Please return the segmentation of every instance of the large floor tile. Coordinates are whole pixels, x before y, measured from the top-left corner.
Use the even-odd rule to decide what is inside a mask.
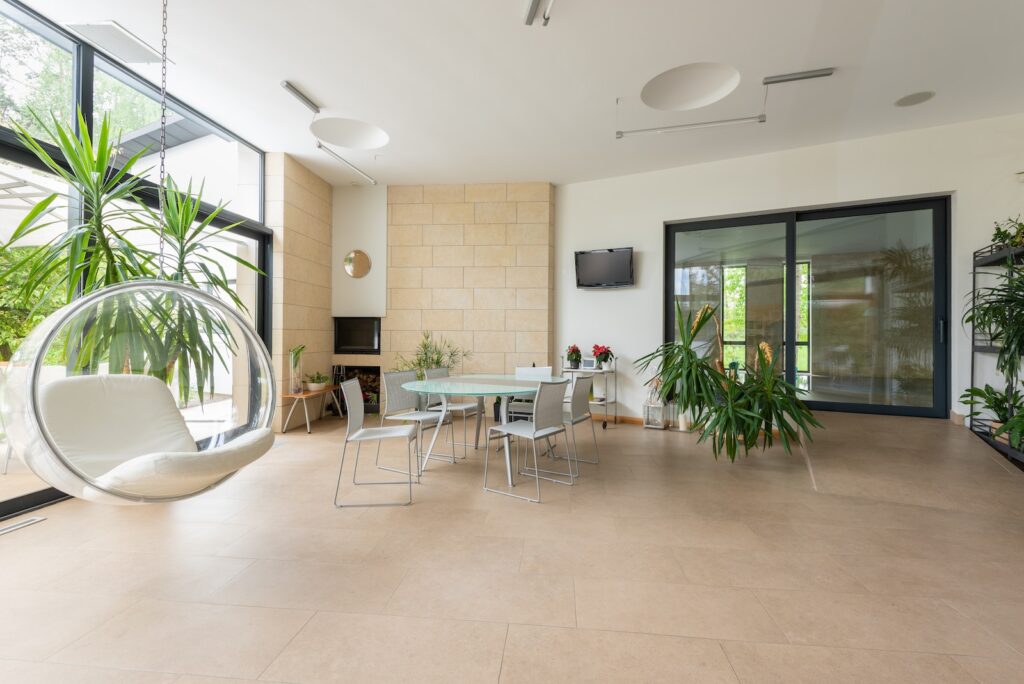
[[[1011,647],[1024,657],[1024,601],[1016,600],[956,599],[947,601],[955,610],[981,625],[990,633]]]
[[[573,601],[573,579],[568,576],[516,574],[512,573],[423,570],[408,572],[387,605],[387,612],[393,614],[425,617],[476,620],[558,626],[575,626],[575,607]]]
[[[728,684],[738,682],[719,644],[712,640],[591,630],[510,625],[503,661],[500,681],[504,684],[543,682],[641,682],[654,683],[699,682],[703,684]]]
[[[321,612],[316,614],[267,669],[261,679],[306,684],[334,684],[338,682],[395,682],[403,684],[410,682],[495,682],[498,677],[507,628],[504,624],[452,620],[439,620],[392,616],[376,616]]]
[[[102,667],[196,674],[228,677],[257,678],[273,659],[298,632],[313,614],[309,611],[304,611],[145,600],[103,624],[52,657],[55,662]]]
[[[43,663],[9,660],[0,660],[0,681],[12,684],[181,684],[178,675],[165,673],[139,672],[67,665],[56,663]]]
[[[775,642],[784,640],[784,636],[750,590],[665,583],[582,579],[575,580],[578,627],[585,628],[711,638]]]
[[[670,517],[623,517],[615,520],[617,536],[620,541],[666,545],[675,545],[702,548],[733,549],[764,549],[768,547],[745,522],[686,516],[672,516]]]
[[[553,574],[572,575],[576,577],[627,579],[647,581],[685,582],[686,578],[670,547],[641,544],[576,542],[545,539],[527,539],[524,543],[523,555],[520,572],[526,574]]]
[[[991,658],[993,659],[964,656],[957,656],[955,660],[980,684],[1018,684],[1024,680],[1024,659],[1008,658],[1003,659]]]
[[[230,558],[181,554],[167,555],[104,552],[101,557],[77,567],[70,568],[56,583],[62,590],[99,595],[120,595],[133,597],[178,600],[199,600],[226,583],[252,563],[249,559]]]
[[[366,558],[367,562],[418,568],[454,569],[507,572],[517,570],[522,559],[523,539],[510,537],[469,535],[443,532],[427,532],[414,529],[386,532]]]
[[[939,600],[926,598],[886,597],[873,595],[769,590],[756,590],[764,605],[792,643],[844,647],[992,656],[1006,651],[981,628]]]
[[[257,528],[232,543],[221,548],[218,555],[240,558],[286,560],[307,560],[342,563],[364,560],[383,537],[380,533],[349,529],[300,528],[274,526]]]
[[[686,547],[676,547],[675,555],[689,581],[696,584],[757,588],[802,589],[812,589],[841,592],[866,592],[865,587],[850,575],[844,572],[838,564],[827,555],[758,550],[699,549]]]
[[[363,612],[381,612],[399,584],[406,571],[403,567],[373,564],[333,564],[303,561],[258,560],[225,585],[207,597],[207,602],[241,605],[300,609]]]
[[[736,673],[744,684],[862,684],[868,682],[875,684],[906,684],[912,682],[932,684],[971,684],[974,680],[952,657],[944,655],[844,649],[808,646],[724,642],[723,646]]]
[[[1024,598],[1024,587],[1018,582],[1024,570],[1024,564],[1013,565],[1000,562],[971,558],[948,558],[941,562],[928,558],[865,556],[835,556],[835,562],[873,593],[894,595],[943,597],[978,596],[1016,598]]]
[[[135,600],[129,598],[47,591],[13,589],[0,591],[0,658],[31,660],[43,660],[131,606]]]

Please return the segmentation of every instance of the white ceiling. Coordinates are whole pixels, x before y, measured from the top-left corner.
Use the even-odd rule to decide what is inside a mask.
[[[558,0],[549,27],[523,25],[526,0],[170,0],[170,92],[267,151],[287,151],[336,185],[360,180],[314,147],[308,126],[312,114],[278,86],[283,78],[295,82],[329,114],[371,121],[389,133],[391,142],[378,152],[341,152],[385,184],[549,180],[560,183],[613,176],[1024,111],[1019,29],[1024,25],[1024,1],[1007,0]],[[738,68],[743,80],[734,92],[716,104],[690,112],[668,113],[647,109],[638,99],[645,81],[673,66],[697,61],[725,62]],[[61,23],[115,19],[149,43],[159,44],[160,0],[30,0],[28,5]],[[615,140],[614,130],[758,114],[763,103],[763,76],[829,66],[838,68],[831,78],[770,87],[766,123]],[[919,107],[895,108],[892,103],[904,94],[933,89],[938,96]],[[146,66],[141,73],[156,79],[157,69]]]

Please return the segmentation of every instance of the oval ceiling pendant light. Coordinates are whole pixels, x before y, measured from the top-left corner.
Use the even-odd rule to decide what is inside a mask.
[[[736,68],[728,64],[709,62],[696,62],[672,68],[652,78],[642,89],[641,98],[646,105],[655,109],[670,111],[683,111],[695,109],[715,103],[733,92],[740,83],[740,74]]]
[[[382,129],[372,124],[358,120],[339,117],[326,116],[315,118],[310,125],[310,131],[319,140],[345,148],[359,150],[372,150],[381,148],[389,142],[389,135]]]

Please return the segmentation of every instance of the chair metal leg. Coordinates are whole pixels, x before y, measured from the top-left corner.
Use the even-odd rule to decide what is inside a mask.
[[[406,480],[385,481],[357,481],[357,475],[361,443],[357,442],[357,450],[353,474],[353,483],[358,486],[369,485],[408,485],[408,500],[403,502],[344,504],[339,500],[340,487],[347,450],[348,442],[344,443],[334,501],[335,508],[356,507],[377,507],[404,506],[412,503],[413,476],[412,463],[412,453],[411,440],[407,440],[407,463],[409,470],[404,474],[408,475]],[[402,472],[396,468],[394,472]]]
[[[540,503],[540,480],[537,478],[537,494],[536,498],[532,498],[488,487],[488,473],[490,444],[491,440],[489,430],[485,442],[484,469],[484,476],[483,489],[485,491],[523,500],[534,503]],[[511,447],[508,441],[508,434],[504,435],[505,447],[505,456],[509,466],[511,465],[509,460]],[[534,448],[534,465],[537,466],[536,453],[536,448]],[[511,476],[511,470],[509,467],[509,476]]]
[[[593,417],[588,418],[591,425],[594,448],[595,451],[593,460],[584,459],[579,457],[577,452],[577,462],[580,462],[592,464],[599,464],[599,458],[598,445]]]
[[[535,461],[535,466],[532,472],[529,466],[518,472],[522,475],[528,475],[549,481],[555,483],[570,486],[574,486],[576,475],[573,471],[572,457],[570,452],[567,457],[568,472],[555,471],[536,468],[536,440],[532,440],[534,449]],[[553,435],[544,438],[550,452],[553,449],[552,440]],[[559,476],[562,478],[568,477],[568,481],[554,477],[546,477],[543,475]],[[566,437],[566,448],[568,453],[568,442]]]

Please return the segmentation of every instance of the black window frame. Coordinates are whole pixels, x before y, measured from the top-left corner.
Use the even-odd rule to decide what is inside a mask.
[[[273,231],[265,226],[265,184],[266,152],[216,122],[181,100],[168,93],[167,98],[169,106],[249,148],[258,155],[258,217],[254,219],[222,209],[211,223],[217,227],[232,226],[229,232],[257,241],[257,267],[263,272],[257,275],[257,301],[253,316],[256,331],[268,350],[272,351],[272,263]],[[72,56],[72,75],[73,111],[81,110],[87,129],[92,132],[94,113],[93,93],[96,57],[101,57],[106,64],[119,71],[124,80],[139,88],[142,92],[159,100],[159,87],[122,64],[114,57],[103,52],[17,0],[0,0],[0,16],[6,16],[61,48],[69,50]],[[0,520],[20,515],[70,497],[54,488],[46,488],[20,496],[0,501]],[[27,167],[49,173],[49,169],[27,148],[22,144],[12,129],[0,124],[0,158]],[[157,183],[142,179],[138,196],[141,201],[153,208],[158,206]],[[63,159],[57,147],[45,141],[38,141],[54,160],[63,166]],[[198,216],[204,220],[216,209],[216,205],[202,201]]]
[[[677,233],[722,228],[784,224],[786,228],[784,339],[785,379],[792,384],[796,382],[797,277],[797,263],[796,226],[799,221],[932,209],[935,282],[933,345],[935,352],[935,368],[932,406],[887,405],[844,402],[807,401],[808,406],[815,410],[921,417],[948,418],[952,400],[950,394],[952,384],[950,319],[951,313],[951,196],[946,193],[900,200],[868,202],[787,210],[761,214],[750,214],[712,219],[664,221],[663,339],[666,343],[675,340],[674,281],[675,255],[675,237]]]

